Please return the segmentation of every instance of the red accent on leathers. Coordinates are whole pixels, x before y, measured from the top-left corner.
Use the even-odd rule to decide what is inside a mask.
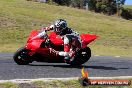
[[[71,45],[69,44],[64,44],[64,52],[69,52],[71,47]]]
[[[75,55],[75,51],[70,51],[69,57],[71,58]]]

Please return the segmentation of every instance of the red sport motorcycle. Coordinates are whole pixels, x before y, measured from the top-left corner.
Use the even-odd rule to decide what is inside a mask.
[[[72,65],[81,65],[88,61],[90,59],[91,55],[91,51],[89,47],[87,47],[88,44],[93,41],[97,38],[97,36],[92,34],[80,34],[81,39],[82,43],[82,48],[80,49],[76,49],[74,56],[71,58],[69,62],[65,62],[63,56],[59,56],[54,53],[55,52],[50,52],[50,49],[48,48],[52,47],[54,50],[59,51],[63,51],[64,47],[63,49],[63,40],[60,38],[61,37],[55,34],[57,33],[53,32],[49,33],[48,36],[49,37],[43,38],[37,38],[32,40],[32,38],[38,35],[39,31],[35,30],[32,30],[28,38],[27,42],[24,47],[19,48],[15,53],[13,57],[14,61],[19,65],[28,65],[28,64],[33,62],[34,61],[40,62],[57,63],[66,63]],[[76,45],[71,45],[74,47],[76,47]]]

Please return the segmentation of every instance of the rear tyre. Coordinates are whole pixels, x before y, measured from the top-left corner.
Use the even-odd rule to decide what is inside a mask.
[[[85,48],[80,50],[76,52],[76,53],[73,60],[70,62],[69,63],[69,64],[74,66],[78,66],[83,64],[89,60],[91,56],[91,49],[88,47]]]
[[[29,50],[28,50],[23,47],[22,47],[18,49],[15,53],[13,57],[14,61],[19,65],[29,65],[27,64],[31,63],[30,56],[28,54]]]

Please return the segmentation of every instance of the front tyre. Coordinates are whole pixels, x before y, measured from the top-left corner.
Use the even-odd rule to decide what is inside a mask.
[[[28,54],[29,50],[28,50],[23,47],[22,47],[18,49],[15,53],[13,57],[14,61],[19,65],[28,65],[31,61],[30,60],[30,56]]]
[[[74,66],[78,66],[83,64],[89,60],[91,56],[91,49],[88,47],[85,48],[80,50],[76,52],[76,53],[73,60],[70,62],[69,63],[69,64]]]

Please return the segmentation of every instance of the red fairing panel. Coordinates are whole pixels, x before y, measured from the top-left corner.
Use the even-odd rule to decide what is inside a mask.
[[[39,39],[41,40],[38,39],[36,40],[35,40],[30,43],[26,43],[25,48],[31,50],[35,50],[39,48],[40,48],[41,43],[45,40],[43,40]]]
[[[33,30],[30,34],[28,38],[28,40],[25,46],[26,49],[35,50],[39,48],[40,48],[41,43],[46,40],[38,38],[37,38],[32,41],[30,41],[32,38],[38,35],[38,31],[37,30]]]
[[[82,42],[82,48],[85,48],[90,42],[94,41],[97,37],[96,35],[90,34],[82,34],[80,35]]]
[[[28,40],[27,42],[34,37],[38,35],[38,31],[36,30],[32,30],[29,35]]]
[[[62,45],[63,43],[63,41],[59,35],[55,35],[57,34],[55,32],[51,32],[49,36],[50,41],[55,45]]]

